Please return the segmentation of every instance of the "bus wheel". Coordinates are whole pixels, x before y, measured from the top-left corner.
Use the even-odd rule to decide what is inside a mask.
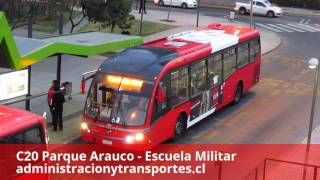
[[[174,141],[180,138],[186,131],[186,120],[181,114],[177,119],[175,126],[175,135],[173,139]]]
[[[243,86],[242,88],[242,83],[238,83],[235,93],[235,95],[234,99],[233,104],[238,104],[240,101],[242,96]]]

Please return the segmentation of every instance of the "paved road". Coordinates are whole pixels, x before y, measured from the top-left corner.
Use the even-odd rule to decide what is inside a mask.
[[[320,20],[319,16],[288,16],[286,15],[280,18],[269,18],[262,16],[254,16],[254,24],[258,27],[262,25],[267,26],[272,29],[275,29],[274,32],[280,31],[283,32],[293,31],[294,32],[301,32],[320,31]],[[224,9],[210,8],[206,7],[202,7],[200,11],[201,14],[216,17],[225,18],[229,18],[229,11]],[[184,9],[177,7],[172,8],[171,16],[174,16],[174,12],[183,12],[191,14],[196,14],[198,9]],[[147,9],[167,11],[171,8],[168,6],[160,6],[152,4],[148,4]],[[236,21],[249,22],[249,15],[240,15],[236,14]],[[307,27],[309,26],[316,26],[313,28]],[[286,28],[288,30],[282,30]],[[317,30],[313,29],[316,28]]]

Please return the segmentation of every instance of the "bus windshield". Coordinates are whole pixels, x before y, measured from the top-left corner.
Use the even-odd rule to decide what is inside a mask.
[[[153,83],[147,81],[115,75],[97,74],[95,78],[92,83],[88,97],[86,103],[86,108],[85,113],[88,117],[101,121],[112,124],[116,124],[126,126],[140,126],[144,124],[146,119],[147,109],[149,101],[152,91],[153,87]]]

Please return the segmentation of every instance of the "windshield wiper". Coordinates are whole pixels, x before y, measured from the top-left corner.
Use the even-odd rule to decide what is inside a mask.
[[[120,97],[116,113],[116,115],[117,117],[120,111],[121,113],[120,114],[121,118],[120,121],[122,121],[122,125],[125,127],[127,127],[127,123],[125,119],[124,118],[123,110],[121,101],[122,101],[123,94],[121,92],[121,97]]]

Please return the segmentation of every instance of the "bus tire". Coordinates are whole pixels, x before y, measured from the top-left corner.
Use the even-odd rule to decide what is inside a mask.
[[[242,82],[239,82],[236,88],[235,93],[233,104],[238,104],[240,101],[243,94],[243,87]]]
[[[175,141],[179,139],[182,135],[186,133],[186,118],[181,114],[180,114],[176,121],[174,132],[173,142],[174,141]]]

